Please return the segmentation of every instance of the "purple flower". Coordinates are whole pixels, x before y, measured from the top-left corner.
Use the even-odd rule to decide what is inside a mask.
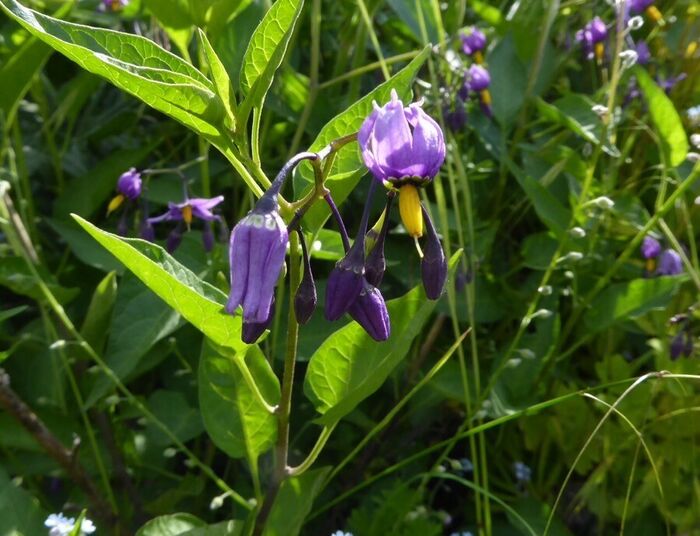
[[[460,34],[460,36],[462,43],[462,49],[464,53],[471,56],[483,50],[486,45],[486,37],[482,31],[475,27],[469,27],[467,31]]]
[[[243,321],[241,333],[241,340],[247,344],[254,344],[258,339],[261,336],[271,323],[274,317],[275,311],[275,300],[273,296],[268,319],[262,322],[249,322],[244,319]]]
[[[338,320],[342,315],[348,311],[362,290],[364,281],[364,244],[356,241],[345,256],[336,265],[329,275],[326,287],[325,310],[325,316],[330,321]]]
[[[629,0],[629,4],[628,4],[630,12],[634,14],[640,14],[652,5],[653,5],[655,0]]]
[[[142,189],[142,183],[141,174],[133,167],[120,176],[117,182],[117,191],[126,198],[132,200],[136,200],[141,195]]]
[[[371,285],[364,280],[362,289],[348,311],[351,317],[360,324],[367,333],[375,340],[379,342],[387,340],[390,334],[390,321],[385,302],[381,293],[377,288]]]
[[[659,242],[654,238],[650,236],[645,236],[642,243],[641,247],[641,251],[642,255],[645,259],[649,259],[657,257],[661,252],[661,246]]]
[[[683,273],[683,267],[680,255],[675,251],[671,249],[666,249],[659,255],[659,262],[657,270],[657,275],[677,275]]]
[[[172,202],[168,203],[168,211],[159,216],[150,218],[147,221],[151,224],[167,221],[183,221],[188,225],[190,225],[194,217],[206,221],[220,220],[222,218],[210,211],[224,200],[224,196],[218,196],[213,198],[191,198],[177,204]]]
[[[670,94],[673,88],[680,82],[687,78],[687,73],[680,73],[678,76],[665,78],[657,77],[657,82],[659,86],[663,89],[666,94]]]
[[[270,317],[275,285],[283,266],[288,242],[288,233],[287,228],[279,213],[275,195],[264,195],[257,204],[234,228],[231,234],[229,250],[231,289],[226,311],[233,314],[238,306],[243,306],[243,322],[256,323],[266,323]]]
[[[468,71],[466,79],[466,83],[470,91],[480,92],[489,88],[491,80],[489,72],[483,67],[479,65],[473,64]]]
[[[376,179],[382,182],[387,181],[396,185],[404,183],[420,183],[432,180],[439,170],[445,158],[445,145],[442,131],[437,123],[422,110],[420,102],[404,107],[395,90],[391,90],[391,101],[381,107],[374,103],[374,111],[363,123],[358,134],[358,141],[364,162]]]
[[[645,41],[640,41],[635,44],[635,50],[637,54],[637,61],[640,65],[644,65],[648,64],[651,59],[651,53],[647,44]]]
[[[599,17],[595,17],[582,29],[577,32],[575,38],[582,46],[587,59],[593,59],[595,56],[598,60],[602,59],[604,47],[603,44],[607,37],[607,29],[605,24]]]

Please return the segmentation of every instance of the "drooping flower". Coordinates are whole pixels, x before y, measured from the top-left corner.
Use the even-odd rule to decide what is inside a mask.
[[[178,223],[168,237],[167,244],[167,248],[169,252],[174,251],[180,244],[184,230],[189,228],[195,218],[208,222],[216,221],[222,223],[222,217],[212,212],[212,209],[221,203],[224,199],[223,195],[212,198],[188,198],[184,201],[180,203],[168,202],[168,210],[163,214],[159,216],[148,218],[146,221],[149,226],[157,223],[174,221]],[[206,249],[209,245],[207,241],[206,231],[203,235],[204,245]]]
[[[604,48],[604,43],[607,38],[607,28],[605,24],[599,17],[596,17],[583,27],[583,29],[579,30],[576,34],[575,38],[582,46],[587,59],[591,59],[595,58],[599,61],[603,60]]]
[[[473,64],[469,69],[465,77],[465,87],[467,87],[469,91],[478,93],[481,107],[484,112],[488,117],[492,116],[491,104],[492,100],[489,89],[491,81],[489,71],[480,65]]]
[[[658,263],[657,274],[660,275],[677,275],[683,273],[683,266],[681,257],[677,252],[671,249],[666,249],[660,254]]]
[[[641,251],[642,255],[645,259],[651,259],[657,257],[661,252],[661,245],[656,239],[648,235],[644,237],[641,247]]]
[[[629,11],[633,14],[639,14],[646,12],[647,16],[655,22],[657,23],[663,19],[662,15],[658,8],[654,4],[656,0],[629,0]]]
[[[129,0],[101,0],[101,2],[98,9],[101,11],[107,11],[116,12],[120,11],[129,4]]]
[[[117,194],[109,203],[107,211],[108,214],[116,210],[127,200],[134,201],[139,198],[142,192],[142,183],[141,174],[133,167],[119,176],[116,188]]]
[[[299,232],[300,243],[302,248],[303,274],[302,279],[296,292],[294,300],[294,306],[296,318],[299,324],[304,325],[309,321],[315,310],[317,302],[317,296],[316,287],[311,268],[309,254],[303,234]]]
[[[289,238],[287,228],[279,213],[277,193],[268,191],[249,213],[236,225],[231,233],[229,250],[231,289],[225,311],[233,314],[238,307],[242,306],[244,323],[266,323],[271,317],[271,308],[274,295],[274,289],[283,266]]]
[[[635,50],[637,54],[637,63],[641,65],[647,65],[651,59],[651,53],[649,47],[645,41],[638,41],[635,45]]]
[[[389,187],[399,188],[399,202],[402,219],[409,234],[415,238],[422,236],[422,218],[418,194],[416,187],[432,181],[445,159],[445,145],[443,133],[439,125],[422,110],[420,102],[404,107],[396,92],[392,89],[390,102],[381,107],[374,103],[374,111],[363,123],[358,134],[358,141],[364,162],[376,179]]]
[[[462,50],[466,55],[473,56],[475,61],[480,64],[483,63],[483,56],[482,51],[486,45],[486,36],[479,28],[473,27],[469,27],[466,31],[461,33],[460,37],[462,44]]]

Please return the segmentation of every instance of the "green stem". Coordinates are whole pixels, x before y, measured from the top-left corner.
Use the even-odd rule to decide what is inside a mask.
[[[372,21],[366,6],[364,0],[356,0],[364,23],[376,54],[380,63],[381,69],[385,80],[388,80],[391,76],[384,58],[379,41],[373,27]]]
[[[289,475],[288,461],[289,439],[289,422],[291,409],[292,391],[297,350],[299,326],[293,305],[295,292],[299,285],[301,277],[298,233],[291,233],[289,238],[290,248],[290,281],[289,285],[290,293],[287,335],[287,345],[285,354],[280,404],[277,409],[277,442],[275,448],[275,467],[271,484],[255,523],[254,536],[260,536],[262,533],[278,492],[283,482]]]
[[[337,422],[328,426],[324,426],[313,448],[305,460],[297,466],[288,468],[288,473],[292,476],[298,476],[302,474],[311,467],[318,457],[318,456],[338,423]]]
[[[274,414],[276,411],[278,406],[274,406],[267,403],[249,369],[244,361],[243,357],[239,355],[228,355],[240,372],[248,386],[261,404],[269,413]]]

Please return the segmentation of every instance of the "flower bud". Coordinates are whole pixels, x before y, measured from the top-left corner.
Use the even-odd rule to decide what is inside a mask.
[[[243,318],[245,322],[256,324],[265,323],[271,316],[271,306],[274,296],[274,289],[283,266],[288,242],[288,232],[286,226],[279,213],[275,192],[267,193],[258,202],[256,206],[236,225],[231,233],[229,250],[231,290],[226,309],[232,315],[239,305],[243,307]]]
[[[177,249],[181,243],[183,237],[181,225],[177,225],[168,235],[166,242],[166,249],[169,253],[173,253]]]
[[[143,239],[151,242],[155,242],[155,232],[153,227],[147,219],[143,219],[140,226],[140,237]]]
[[[650,236],[645,236],[642,243],[641,247],[641,251],[642,255],[645,259],[649,259],[657,257],[661,252],[661,246],[659,242],[654,238]]]
[[[351,306],[348,311],[351,317],[360,324],[367,333],[375,340],[380,342],[387,340],[390,334],[390,321],[385,302],[379,290],[375,287],[363,280],[363,287],[356,299]]]
[[[365,262],[365,279],[373,286],[378,287],[382,281],[384,273],[386,269],[386,261],[384,251],[385,238],[388,230],[388,215],[393,203],[394,194],[390,193],[387,200],[387,204],[376,226],[367,234],[376,233],[376,239],[372,245]],[[374,228],[380,226],[378,231]]]
[[[343,314],[349,310],[363,288],[364,274],[364,251],[359,247],[356,242],[344,258],[339,261],[329,276],[326,287],[325,312],[326,318],[331,321],[338,320]]]
[[[269,311],[269,316],[265,321],[259,322],[252,322],[243,320],[241,335],[241,340],[247,344],[254,344],[266,330],[273,320],[275,311],[275,301],[273,296]]]
[[[467,75],[467,83],[470,90],[476,92],[480,92],[486,90],[490,85],[491,81],[489,72],[483,67],[479,65],[473,64],[469,69]]]
[[[316,307],[317,301],[317,295],[316,288],[310,264],[308,252],[305,241],[301,233],[299,233],[303,256],[303,276],[295,295],[294,305],[296,318],[299,324],[303,325],[307,323],[311,317]]]
[[[202,233],[202,240],[204,249],[207,253],[211,252],[214,246],[214,241],[215,243],[213,232],[211,225],[207,222],[204,226]]]
[[[427,297],[432,300],[438,299],[442,293],[447,275],[447,264],[441,243],[427,212],[423,207],[421,207],[426,224],[426,243],[423,256],[421,263],[421,271],[423,284]]]
[[[461,33],[460,36],[462,44],[462,49],[465,54],[470,56],[474,55],[475,56],[483,50],[486,45],[486,36],[481,30],[475,27],[470,27],[465,33]],[[481,54],[478,55],[477,62],[481,63]]]

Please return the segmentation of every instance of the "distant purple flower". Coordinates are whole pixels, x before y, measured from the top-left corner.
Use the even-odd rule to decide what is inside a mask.
[[[531,479],[531,475],[532,473],[531,468],[521,461],[513,462],[513,469],[516,479],[520,482],[529,482]]]
[[[667,249],[660,253],[657,271],[657,275],[677,275],[683,273],[683,267],[680,255],[675,251],[671,249]]]
[[[128,199],[133,200],[137,199],[141,195],[142,189],[142,183],[141,174],[133,167],[120,176],[117,182],[117,191]]]
[[[471,27],[464,32],[460,34],[462,45],[462,49],[464,53],[470,56],[482,51],[486,45],[486,36],[479,28]]]
[[[250,323],[266,323],[270,317],[271,307],[274,296],[274,289],[283,266],[289,238],[287,228],[279,213],[275,193],[271,195],[264,195],[257,204],[234,228],[231,234],[229,250],[231,289],[225,311],[233,314],[238,306],[243,306],[243,321]]]
[[[634,14],[639,14],[645,11],[649,6],[653,5],[655,0],[629,0],[629,4],[628,4],[630,12]]]
[[[150,218],[147,221],[152,224],[167,221],[184,221],[189,225],[192,221],[194,217],[206,221],[221,220],[220,216],[213,213],[211,210],[222,202],[224,198],[223,196],[218,196],[213,198],[193,198],[187,199],[181,203],[168,203],[168,211],[159,216]]]
[[[607,38],[607,29],[605,24],[599,17],[595,17],[582,29],[577,32],[575,37],[577,42],[581,44],[587,59],[597,58],[598,60],[602,59],[604,47],[603,43]]]
[[[670,94],[673,88],[680,82],[687,78],[687,73],[681,73],[677,76],[673,76],[666,78],[657,77],[657,82],[659,86],[663,89],[666,94]]]
[[[121,10],[129,4],[129,0],[102,0],[98,9],[101,11],[107,11],[116,12]]]
[[[358,140],[363,160],[376,179],[382,182],[387,181],[397,185],[406,182],[426,182],[431,180],[437,173],[445,158],[445,146],[443,134],[438,124],[422,110],[420,103],[412,103],[408,107],[404,107],[395,90],[391,90],[391,101],[381,107],[374,103],[374,111],[363,123],[358,134]]]
[[[657,257],[661,252],[661,246],[659,242],[654,238],[650,236],[645,236],[642,243],[641,250],[642,255],[645,259],[649,259]]]
[[[644,65],[648,64],[651,59],[651,53],[647,44],[645,41],[638,41],[635,45],[635,50],[637,54],[637,61],[640,65]]]
[[[486,90],[490,85],[491,81],[489,72],[483,67],[479,65],[473,64],[468,71],[466,79],[466,83],[471,91],[478,92]]]

